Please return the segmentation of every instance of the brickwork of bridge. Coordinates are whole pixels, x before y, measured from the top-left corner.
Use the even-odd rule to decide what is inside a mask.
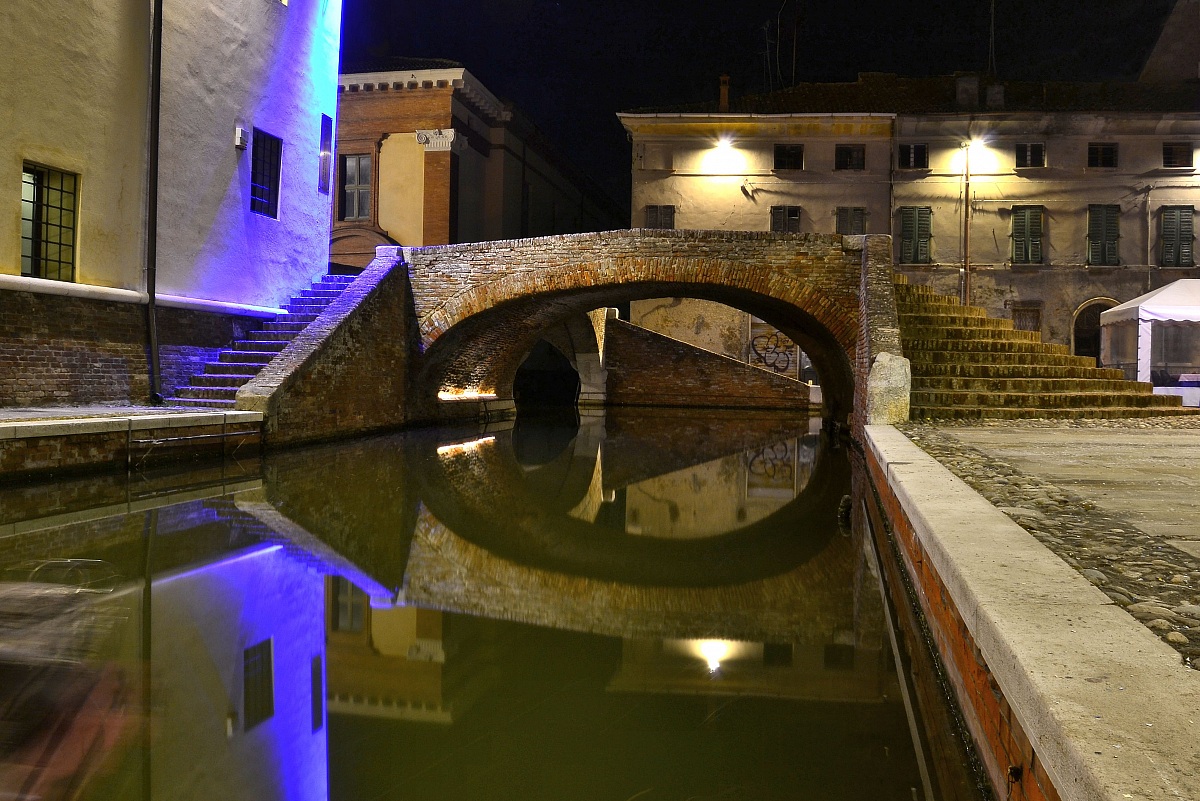
[[[512,409],[512,387],[518,366],[540,338],[565,327],[573,333],[577,361],[589,361],[599,346],[580,335],[579,321],[594,310],[642,298],[691,297],[721,302],[758,316],[791,337],[810,357],[821,379],[826,415],[841,422],[888,413],[865,392],[877,356],[900,354],[889,237],[637,229],[518,240],[417,248],[379,248],[378,257],[350,287],[273,362],[239,392],[237,407],[265,412],[267,444],[329,438],[400,425],[476,417]],[[903,386],[903,410],[889,413],[907,418],[907,385]]]

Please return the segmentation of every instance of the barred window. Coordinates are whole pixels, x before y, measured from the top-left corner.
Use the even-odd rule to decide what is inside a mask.
[[[1193,164],[1193,156],[1194,148],[1192,142],[1168,142],[1163,144],[1163,168],[1191,168]]]
[[[928,168],[928,144],[901,144],[899,147],[899,156],[898,167],[901,169],[924,169]]]
[[[775,144],[773,166],[774,170],[804,170],[804,144]]]
[[[1034,168],[1045,167],[1045,143],[1016,143],[1014,152],[1016,168]]]
[[[325,194],[330,193],[333,152],[333,119],[327,115],[321,114],[321,120],[319,162],[318,169],[318,192]]]
[[[1116,168],[1118,165],[1118,145],[1115,143],[1100,143],[1094,142],[1088,144],[1088,167],[1109,168]]]
[[[835,170],[865,170],[865,145],[859,144],[835,145]]]
[[[67,281],[74,280],[76,213],[78,194],[78,175],[24,162],[22,173],[21,208],[21,275]]]
[[[277,219],[279,215],[278,211],[282,157],[282,140],[255,127],[253,131],[253,141],[251,175],[251,211],[266,216]]]
[[[336,631],[359,632],[363,630],[365,622],[365,613],[367,606],[367,598],[364,592],[352,583],[341,577],[334,577],[332,582],[334,599],[332,629]]]

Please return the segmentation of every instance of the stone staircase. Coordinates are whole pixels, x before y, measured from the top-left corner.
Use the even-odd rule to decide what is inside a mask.
[[[169,405],[230,409],[234,406],[238,389],[248,382],[330,304],[334,301],[356,276],[328,274],[285,304],[286,313],[263,325],[262,329],[248,332],[248,338],[235,340],[231,347],[220,351],[218,359],[207,363],[202,373],[192,376],[189,386],[178,388],[175,396],[165,399]]]
[[[938,294],[928,287],[909,284],[904,276],[897,276],[895,285],[902,346],[912,368],[911,419],[1123,418],[1186,414],[1196,411],[1182,407],[1179,397],[1154,395],[1149,384],[1125,380],[1122,370],[1096,368],[1095,359],[1070,355],[1067,346],[1042,343],[1038,332],[1015,330],[1011,320],[988,317],[981,307],[962,306],[957,298]]]

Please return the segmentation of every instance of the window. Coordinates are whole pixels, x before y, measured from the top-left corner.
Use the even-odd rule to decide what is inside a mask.
[[[866,209],[862,207],[837,207],[836,212],[836,233],[844,235],[858,235],[865,234],[865,219]]]
[[[316,655],[311,658],[311,697],[312,731],[317,732],[323,728],[324,720],[324,705],[325,695],[323,659],[321,655]]]
[[[366,154],[344,155],[341,159],[341,172],[339,202],[339,220],[370,220],[371,172],[371,156]]]
[[[901,263],[930,263],[931,207],[900,207],[901,244],[900,255]]]
[[[1043,249],[1044,211],[1042,206],[1013,206],[1012,211],[1012,264],[1039,264],[1043,262]]]
[[[775,170],[804,170],[804,146],[800,144],[775,144],[774,149],[774,160],[773,165]]]
[[[22,170],[21,205],[21,274],[25,276],[70,281],[74,280],[74,257],[78,184],[78,176],[49,168],[25,163]]]
[[[1111,205],[1093,204],[1088,206],[1088,265],[1119,265],[1118,245],[1120,205]]]
[[[327,115],[321,114],[319,166],[318,185],[318,192],[325,194],[329,193],[331,185],[332,159],[333,153],[333,119]]]
[[[901,169],[924,169],[928,168],[928,148],[927,144],[901,144],[899,147],[899,160],[898,167]]]
[[[770,211],[770,231],[775,232],[789,232],[798,233],[800,229],[801,206],[771,206]]]
[[[1191,168],[1193,164],[1193,144],[1189,142],[1169,142],[1163,144],[1163,168]]]
[[[656,229],[673,229],[675,226],[675,205],[647,205],[645,208],[645,228]]]
[[[247,731],[273,716],[273,687],[272,642],[267,639],[243,651],[244,682],[243,687],[243,728]]]
[[[1190,267],[1194,265],[1194,206],[1164,206],[1161,210],[1161,265],[1173,267]]]
[[[1015,148],[1015,168],[1032,168],[1045,167],[1045,147],[1043,143],[1016,143]]]
[[[1042,307],[1036,303],[1018,302],[1013,304],[1012,315],[1014,329],[1025,331],[1041,332],[1042,326]]]
[[[1116,168],[1118,165],[1118,147],[1116,143],[1089,143],[1088,148],[1088,167],[1111,168]]]
[[[334,577],[332,581],[334,598],[332,627],[333,631],[361,632],[364,627],[366,606],[367,602],[365,593],[353,584],[342,577]]]
[[[865,170],[865,145],[835,145],[835,170]]]
[[[278,212],[282,151],[282,140],[256,128],[253,131],[253,140],[251,174],[251,212],[278,219]]]

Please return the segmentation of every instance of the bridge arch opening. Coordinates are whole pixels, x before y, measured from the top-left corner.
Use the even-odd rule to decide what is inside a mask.
[[[856,318],[843,312],[827,297],[799,280],[790,283],[784,276],[768,290],[724,284],[653,281],[582,287],[531,294],[494,304],[464,318],[445,331],[429,346],[416,386],[426,399],[480,396],[502,398],[513,398],[518,369],[540,340],[560,327],[587,325],[589,313],[603,315],[603,309],[655,298],[679,297],[713,301],[743,311],[772,325],[795,343],[808,357],[822,387],[822,415],[844,423],[853,408],[854,379],[852,361],[858,330]]]

